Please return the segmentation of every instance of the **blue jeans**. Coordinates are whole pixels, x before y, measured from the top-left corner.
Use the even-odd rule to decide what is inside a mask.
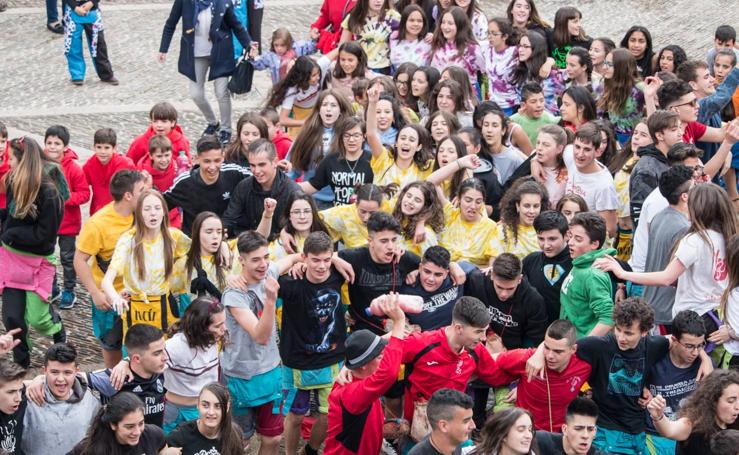
[[[47,22],[49,24],[59,21],[59,15],[57,3],[57,0],[46,0],[46,4]]]

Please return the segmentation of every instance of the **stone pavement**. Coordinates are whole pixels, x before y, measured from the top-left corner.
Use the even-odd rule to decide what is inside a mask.
[[[156,61],[162,28],[171,6],[171,0],[104,0],[101,6],[111,60],[117,76],[121,82],[120,86],[111,86],[100,82],[95,76],[88,56],[88,73],[83,87],[70,85],[64,57],[62,36],[49,33],[45,28],[45,11],[40,0],[10,0],[10,9],[0,14],[0,56],[0,120],[11,128],[11,135],[30,134],[42,137],[47,126],[59,122],[71,130],[72,144],[84,160],[89,157],[93,132],[100,127],[112,127],[118,132],[119,150],[125,152],[133,138],[148,127],[148,110],[156,102],[166,100],[173,103],[180,112],[180,123],[193,144],[206,125],[188,95],[188,80],[176,71],[181,26],[176,32],[165,65]],[[590,36],[608,36],[619,39],[631,24],[647,25],[653,35],[656,49],[667,44],[680,43],[692,58],[702,58],[711,44],[715,27],[723,23],[739,24],[739,11],[734,0],[702,0],[698,4],[692,0],[583,0],[575,2],[583,14],[583,25]],[[306,38],[309,25],[318,14],[321,0],[266,0],[262,41],[268,46],[272,30],[279,26],[287,27],[297,40]],[[73,311],[63,312],[70,336],[81,350],[84,363],[97,364],[99,357],[95,343],[90,341],[89,304],[81,287],[77,286],[81,302]],[[268,72],[258,72],[255,78],[255,89],[252,93],[234,98],[234,121],[243,112],[260,106],[271,87]],[[541,17],[552,19],[557,8],[574,3],[568,0],[538,0]],[[482,6],[488,17],[504,14],[508,0],[482,0]],[[41,340],[33,356],[37,362],[49,340]],[[210,99],[214,100],[212,87],[208,87]],[[699,4],[700,14],[695,13]]]

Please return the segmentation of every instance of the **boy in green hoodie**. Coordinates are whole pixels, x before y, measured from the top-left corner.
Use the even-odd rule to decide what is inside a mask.
[[[562,285],[560,293],[560,318],[570,320],[575,326],[578,338],[585,336],[602,336],[607,334],[613,326],[612,314],[613,310],[612,288],[611,279],[607,273],[591,267],[596,259],[605,255],[614,255],[616,251],[611,248],[603,248],[606,237],[606,222],[601,216],[593,212],[580,212],[571,220],[568,244],[572,261],[572,269]]]

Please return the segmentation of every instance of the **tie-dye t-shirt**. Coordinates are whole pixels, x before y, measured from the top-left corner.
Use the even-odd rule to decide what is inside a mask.
[[[439,244],[449,250],[452,261],[466,260],[480,267],[488,267],[494,255],[493,247],[497,242],[498,232],[496,222],[484,216],[477,222],[468,222],[463,219],[459,208],[448,203],[444,206],[445,230],[440,234]]]
[[[367,18],[359,34],[352,34],[352,40],[357,41],[367,54],[368,62],[369,69],[380,69],[390,67],[390,52],[389,41],[391,33],[398,28],[400,20],[400,14],[396,11],[391,9],[386,11],[383,19],[379,21],[377,17]],[[342,23],[342,29],[349,30],[349,17],[348,15]]]
[[[493,248],[494,256],[497,256],[503,253],[510,253],[522,259],[531,253],[540,250],[535,230],[533,226],[518,225],[518,236],[517,241],[514,241],[513,233],[510,227],[501,223],[498,226],[498,233],[497,240],[494,244]]]

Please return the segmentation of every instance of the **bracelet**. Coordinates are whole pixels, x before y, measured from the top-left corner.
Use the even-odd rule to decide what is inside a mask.
[[[663,418],[664,420],[665,415],[663,412],[662,415],[657,419],[653,419],[652,418],[653,422],[657,422],[662,420]]]

